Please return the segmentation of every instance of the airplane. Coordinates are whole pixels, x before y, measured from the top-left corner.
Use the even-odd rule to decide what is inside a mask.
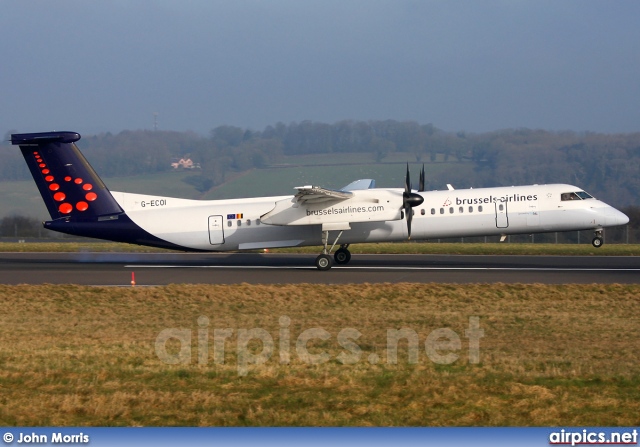
[[[447,190],[425,191],[425,174],[423,165],[417,190],[412,189],[408,164],[404,188],[376,188],[374,179],[357,180],[338,191],[311,185],[297,187],[294,195],[217,200],[194,200],[110,191],[96,173],[75,144],[82,137],[76,132],[52,132],[11,134],[11,143],[19,146],[51,217],[43,223],[44,228],[72,235],[186,251],[206,251],[217,252],[307,246],[323,246],[314,263],[319,270],[329,270],[333,264],[346,264],[352,258],[348,246],[357,243],[401,241],[411,238],[420,240],[455,237],[500,236],[503,242],[508,235],[580,230],[594,230],[593,247],[603,246],[603,228],[629,223],[626,215],[575,186],[562,184],[460,189],[447,185]]]

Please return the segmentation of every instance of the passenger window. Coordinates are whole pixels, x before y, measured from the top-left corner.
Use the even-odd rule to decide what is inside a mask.
[[[239,218],[237,221],[237,225],[239,228],[242,224],[242,222]]]
[[[249,219],[248,218],[246,222],[247,226],[250,226],[251,224],[251,220]]]
[[[453,214],[454,213],[454,209],[455,208],[451,207],[449,209],[450,214]]]
[[[469,208],[469,213],[472,213],[473,212],[473,208],[471,205]]]
[[[227,226],[230,227],[232,226],[232,221],[230,220],[227,221]]]
[[[445,213],[444,208],[440,208],[440,214],[444,214]]]
[[[483,211],[483,207],[481,204],[478,208],[478,211],[481,212]]]
[[[459,207],[459,213],[463,213],[464,212],[464,208],[463,207]]]
[[[431,214],[434,215],[436,214],[436,211],[433,207],[431,210]]]
[[[260,219],[256,219],[256,224],[258,227],[261,223]]]
[[[499,210],[502,211],[504,210],[504,205],[502,204],[499,205]]]
[[[425,209],[421,209],[421,215],[425,215],[426,213]]]

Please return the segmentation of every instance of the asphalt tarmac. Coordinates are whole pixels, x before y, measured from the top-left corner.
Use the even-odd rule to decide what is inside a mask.
[[[109,286],[130,286],[133,272],[137,286],[150,286],[176,283],[221,284],[251,283],[256,284],[301,283],[327,284],[412,282],[417,283],[535,283],[555,284],[616,283],[640,284],[640,257],[522,256],[413,255],[354,255],[347,266],[334,265],[330,271],[318,271],[314,265],[315,255],[305,254],[210,254],[159,253],[149,254],[127,253],[0,253],[0,284],[71,284]]]

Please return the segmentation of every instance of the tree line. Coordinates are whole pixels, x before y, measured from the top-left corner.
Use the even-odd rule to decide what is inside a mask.
[[[486,133],[446,132],[432,125],[406,121],[358,121],[346,120],[331,124],[307,121],[271,125],[260,131],[225,125],[216,127],[206,136],[188,132],[146,131],[124,131],[117,134],[106,133],[83,137],[79,145],[95,169],[105,177],[127,176],[171,170],[171,159],[189,156],[202,169],[185,180],[202,192],[227,180],[229,174],[281,163],[285,156],[314,154],[361,153],[363,162],[382,162],[393,152],[403,152],[412,161],[430,163],[438,161],[473,163],[473,173],[458,181],[457,187],[483,187],[538,183],[568,183],[577,185],[617,206],[638,204],[640,196],[640,133],[622,134],[608,134],[564,132],[524,129],[510,129]],[[0,165],[0,181],[31,178],[19,151],[5,143],[0,149],[3,161]],[[427,185],[433,189],[440,185]]]

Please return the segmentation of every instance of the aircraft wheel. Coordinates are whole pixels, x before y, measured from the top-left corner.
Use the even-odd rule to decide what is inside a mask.
[[[337,264],[346,264],[350,261],[351,257],[351,254],[349,250],[343,248],[339,248],[334,254],[334,259]]]
[[[600,248],[602,246],[604,242],[602,237],[595,237],[592,241],[592,245],[596,248]]]
[[[317,268],[322,271],[329,270],[332,266],[332,260],[330,256],[329,255],[321,254],[316,259],[315,263]]]

